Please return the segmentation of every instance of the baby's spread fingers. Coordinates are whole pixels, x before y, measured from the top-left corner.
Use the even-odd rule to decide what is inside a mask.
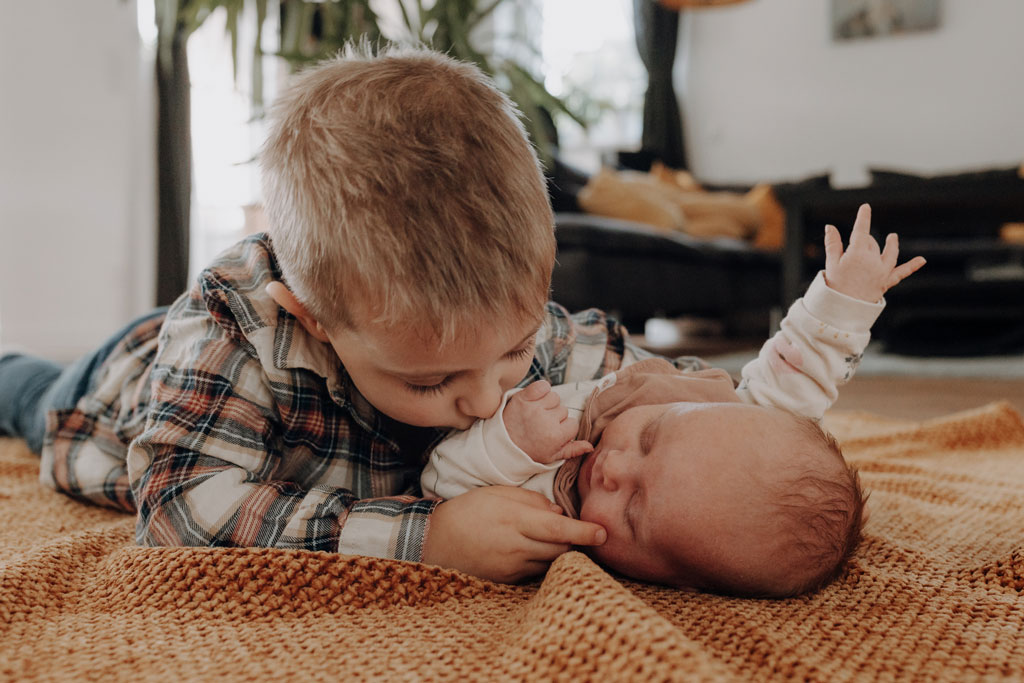
[[[891,288],[918,270],[925,265],[926,261],[923,257],[918,256],[905,263],[895,268],[892,272],[889,279],[888,288]]]
[[[838,230],[834,225],[826,225],[824,241],[826,269],[827,272],[832,272],[838,264],[843,254],[843,242]]]
[[[871,214],[871,210],[869,204],[862,204],[859,208],[851,236],[850,240],[851,244],[855,238],[860,238],[870,236]]]
[[[881,254],[881,259],[890,269],[895,268],[898,260],[899,250],[899,244],[898,235],[894,233],[889,233],[886,238],[884,248]]]

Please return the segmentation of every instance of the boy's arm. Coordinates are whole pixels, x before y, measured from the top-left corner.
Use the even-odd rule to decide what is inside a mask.
[[[365,499],[350,488],[326,484],[329,478],[357,483],[362,479],[358,463],[341,452],[322,459],[310,455],[310,443],[286,443],[282,421],[316,420],[301,403],[284,407],[274,395],[260,363],[231,339],[206,337],[188,363],[156,365],[152,374],[152,397],[146,429],[128,448],[129,476],[138,511],[136,534],[139,544],[154,546],[247,546],[309,549],[419,561],[422,541],[435,502],[404,495]],[[318,461],[323,473],[293,469],[313,467]],[[172,341],[166,352],[186,351]],[[295,453],[303,453],[301,466]]]
[[[882,251],[870,233],[870,208],[866,204],[859,209],[848,249],[844,252],[841,237],[834,226],[827,226],[825,235],[826,267],[815,279],[804,296],[792,305],[777,334],[763,346],[758,358],[745,365],[737,392],[743,400],[760,405],[771,405],[819,419],[836,399],[839,387],[851,378],[870,339],[870,329],[884,307],[884,293],[924,265],[924,258],[916,257],[898,266],[898,238],[890,234]]]
[[[145,431],[131,444],[128,456],[130,486],[138,514],[135,538],[142,545],[239,546],[299,548],[435,563],[494,580],[516,580],[543,570],[552,559],[572,546],[602,543],[597,525],[562,517],[540,494],[495,487],[475,490],[447,501],[427,500],[409,496],[367,497],[374,489],[387,493],[408,466],[397,453],[389,459],[362,435],[347,441],[316,415],[316,386],[288,387],[281,376],[271,380],[252,350],[222,328],[231,326],[227,310],[214,311],[215,324],[205,309],[217,303],[195,299],[177,303],[165,328],[151,383],[152,394]],[[294,455],[320,445],[319,456],[296,462]]]
[[[410,560],[420,560],[423,538],[436,502],[407,495],[411,465],[354,421],[354,408],[332,403],[322,378],[304,367],[325,350],[300,333],[296,321],[280,318],[278,306],[268,298],[246,296],[235,287],[236,280],[259,282],[248,265],[259,261],[247,254],[245,270],[238,277],[235,260],[202,275],[198,286],[169,309],[148,381],[149,395],[142,432],[129,446],[127,457],[128,480],[137,512],[136,539],[142,545],[281,547],[351,553]]]

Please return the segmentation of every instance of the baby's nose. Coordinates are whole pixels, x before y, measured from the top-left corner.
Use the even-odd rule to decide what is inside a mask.
[[[615,491],[618,487],[618,461],[621,454],[617,451],[605,451],[595,464],[595,470],[598,477],[598,482],[601,487],[609,491]]]

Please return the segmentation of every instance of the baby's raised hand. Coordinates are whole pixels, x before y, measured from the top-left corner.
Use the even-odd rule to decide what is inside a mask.
[[[925,264],[925,258],[917,256],[901,265],[897,265],[899,253],[898,236],[894,233],[888,234],[882,250],[870,233],[871,211],[869,205],[863,204],[859,209],[848,246],[844,252],[842,239],[836,226],[826,225],[824,242],[825,250],[825,281],[830,288],[848,296],[868,302],[878,302],[888,290],[913,273]]]
[[[557,394],[551,391],[551,386],[547,381],[538,380],[510,397],[502,413],[505,428],[513,442],[536,462],[545,464],[582,455],[592,451],[593,447],[589,442],[575,439],[578,428],[578,421],[571,417]]]

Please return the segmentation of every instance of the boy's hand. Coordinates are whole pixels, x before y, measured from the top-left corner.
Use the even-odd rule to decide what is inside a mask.
[[[880,250],[876,241],[870,234],[871,209],[865,203],[859,209],[848,246],[844,253],[842,239],[836,227],[831,225],[826,225],[824,243],[826,255],[825,272],[826,283],[831,289],[854,298],[874,303],[880,300],[885,292],[916,271],[925,264],[925,258],[918,256],[897,267],[899,251],[898,236],[892,232],[886,238],[884,250]]]
[[[562,516],[560,509],[538,493],[515,487],[491,486],[474,489],[440,504],[433,510],[422,556],[423,562],[459,570],[487,580],[510,583],[542,573],[555,558],[575,545],[599,545],[607,539],[606,531],[599,525]]]
[[[574,440],[579,426],[577,420],[569,417],[568,410],[562,403],[558,395],[551,391],[551,385],[546,381],[540,380],[531,384],[521,391],[511,396],[503,410],[502,417],[506,429],[513,442],[536,462],[545,464],[586,454],[593,450],[593,445],[583,440]]]

